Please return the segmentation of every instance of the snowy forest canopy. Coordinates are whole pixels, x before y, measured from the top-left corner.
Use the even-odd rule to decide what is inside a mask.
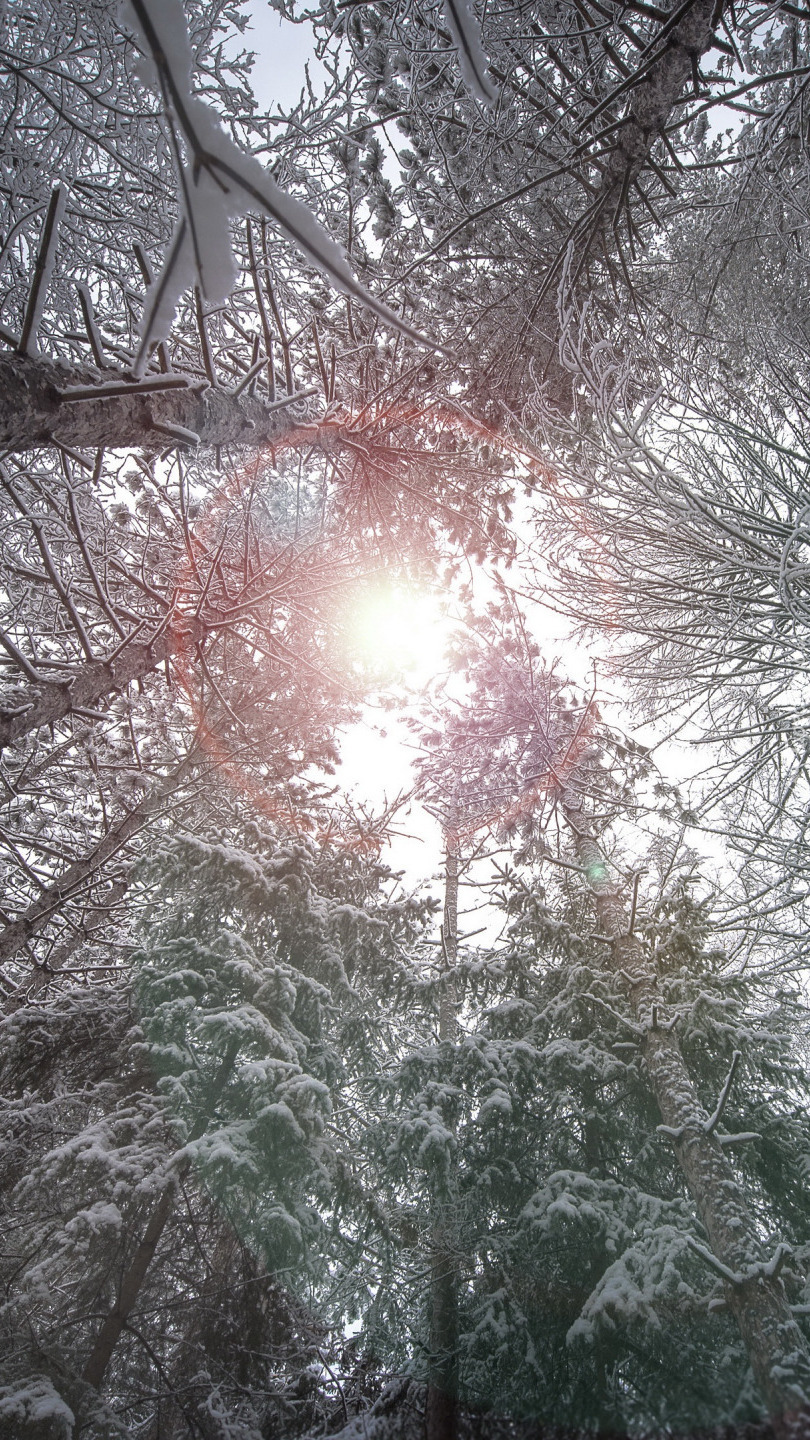
[[[15,1440],[281,1440],[345,1432],[346,1440],[537,1435],[537,1424],[626,1433],[686,1431],[796,1414],[810,1403],[810,1064],[807,1009],[810,545],[808,287],[810,12],[798,3],[618,0],[348,0],[271,8],[311,42],[313,63],[296,104],[266,106],[247,27],[261,0],[8,0],[0,9],[0,599],[0,1235],[0,1435]],[[408,710],[416,795],[443,831],[441,896],[407,886],[385,861],[401,817],[389,790],[374,814],[342,790],[339,743],[369,702]],[[402,596],[419,647],[425,596],[444,597],[455,619],[446,665],[415,694],[398,682],[392,612],[373,653],[358,647],[351,620],[373,596]],[[565,654],[594,656],[592,671],[569,677],[554,655],[566,630]]]

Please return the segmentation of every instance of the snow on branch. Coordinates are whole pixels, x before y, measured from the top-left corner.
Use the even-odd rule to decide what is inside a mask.
[[[191,389],[197,391],[206,388],[208,382],[200,382],[186,375],[159,375],[133,381],[127,380],[114,380],[101,382],[96,385],[79,385],[63,387],[55,392],[60,402],[90,401],[115,396],[146,394],[173,389]]]
[[[189,428],[175,423],[155,421],[153,417],[151,424],[154,431],[165,436],[180,445],[196,448],[200,443],[200,435]]]
[[[697,1255],[728,1284],[738,1287],[758,1279],[773,1279],[778,1276],[787,1258],[794,1254],[792,1247],[785,1242],[780,1242],[769,1261],[758,1261],[747,1267],[745,1271],[733,1272],[713,1254],[691,1236],[687,1236],[688,1243]]]
[[[762,1263],[755,1269],[765,1278],[773,1278],[777,1276],[782,1268],[786,1259],[791,1258],[794,1252],[791,1245],[785,1242],[780,1242],[775,1251],[770,1261]]]
[[[460,70],[465,83],[482,105],[492,108],[497,100],[497,93],[487,67],[487,61],[482,41],[481,29],[473,10],[472,0],[445,0],[445,15],[458,56]]]
[[[587,999],[601,1006],[611,1017],[617,1021],[633,1034],[641,1038],[644,1033],[643,1029],[617,1011],[607,1002],[598,995],[589,991],[584,994],[582,998]]]
[[[691,1237],[687,1236],[688,1243],[694,1251],[704,1262],[710,1268],[729,1284],[736,1287],[743,1283],[746,1277],[740,1272],[733,1272],[710,1251]]]
[[[663,1124],[659,1124],[656,1128],[656,1133],[676,1141],[680,1140],[685,1132],[686,1127],[682,1125],[678,1127],[673,1127]]]
[[[124,15],[142,53],[141,76],[160,92],[172,133],[184,209],[166,259],[148,294],[135,370],[143,369],[152,344],[167,335],[180,295],[196,281],[209,304],[221,304],[233,288],[237,272],[231,241],[230,220],[255,209],[265,213],[306,258],[327,276],[335,288],[355,298],[385,323],[420,344],[436,351],[443,348],[409,325],[358,283],[341,248],[329,235],[306,205],[286,193],[254,157],[240,150],[223,129],[213,109],[191,93],[192,54],[181,0],[123,0]],[[182,155],[178,131],[186,149]]]
[[[64,210],[65,194],[61,186],[56,186],[52,192],[44,224],[25,315],[19,348],[22,355],[36,355],[36,337],[45,302],[49,282],[54,268],[60,221]]]
[[[715,1110],[709,1119],[705,1122],[703,1127],[706,1134],[710,1135],[714,1132],[721,1117],[741,1058],[741,1051],[734,1050],[730,1068],[719,1097]]]

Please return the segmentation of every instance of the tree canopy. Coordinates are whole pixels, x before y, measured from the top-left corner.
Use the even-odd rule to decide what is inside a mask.
[[[273,0],[275,15],[308,35],[317,66],[290,107],[259,104],[248,24],[260,0],[9,0],[0,10],[0,806],[1,1199],[0,1435],[256,1438],[516,1433],[536,1421],[599,1431],[683,1430],[783,1416],[810,1405],[806,952],[808,772],[808,364],[807,297],[809,12],[795,3],[617,0],[330,0],[315,7]],[[417,755],[415,795],[442,826],[442,893],[412,892],[386,861],[397,810],[389,790],[373,814],[342,792],[339,745],[370,700],[406,708]],[[380,583],[411,597],[443,595],[457,620],[444,672],[405,698],[353,644],[351,618]],[[564,630],[566,654],[591,658],[592,683],[554,660]],[[464,934],[467,889],[485,926]]]

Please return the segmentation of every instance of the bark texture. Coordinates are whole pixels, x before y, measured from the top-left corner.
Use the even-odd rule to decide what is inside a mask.
[[[790,1307],[780,1275],[767,1273],[768,1261],[745,1194],[715,1133],[706,1129],[710,1117],[701,1103],[687,1069],[676,1033],[656,1011],[655,981],[639,940],[631,933],[625,905],[609,875],[604,856],[582,810],[572,803],[564,812],[573,832],[578,857],[593,894],[603,935],[611,937],[610,966],[627,977],[628,993],[639,1029],[644,1066],[665,1126],[676,1132],[671,1141],[716,1259],[738,1279],[725,1283],[726,1300],[740,1330],[757,1383],[772,1416],[779,1416],[805,1403],[810,1393],[810,1353]]]
[[[128,643],[113,659],[92,661],[77,668],[72,677],[62,682],[44,682],[38,687],[31,687],[30,699],[16,704],[13,710],[0,708],[0,748],[10,745],[23,736],[46,725],[53,725],[71,713],[92,710],[107,696],[125,689],[135,681],[154,671],[174,654],[205,636],[205,627],[191,622],[182,631],[165,630],[152,641],[144,644]]]
[[[188,777],[195,763],[195,758],[190,756],[120,820],[89,853],[73,863],[48,887],[36,899],[21,916],[0,930],[0,964],[12,959],[23,946],[39,932],[64,903],[74,898],[90,884],[103,868],[160,810],[167,800]]]
[[[194,381],[175,388],[116,393],[114,386],[125,386],[132,377],[73,366],[61,361],[12,354],[0,357],[0,445],[8,451],[26,451],[42,444],[57,443],[70,448],[125,447],[163,449],[174,439],[207,446],[253,446],[276,443],[302,420],[293,418],[290,404],[275,409],[248,394],[236,397]],[[69,392],[96,391],[95,398],[78,398]],[[146,382],[161,383],[172,377],[148,377]]]

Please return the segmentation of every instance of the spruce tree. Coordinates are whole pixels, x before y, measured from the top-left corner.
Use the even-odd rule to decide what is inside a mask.
[[[5,1381],[0,1414],[17,1415],[18,1434],[31,1386],[50,1387],[79,1423],[112,1435],[117,1422],[217,1434],[216,1415],[247,1440],[262,1426],[291,1434],[340,1405],[328,1365],[335,1338],[330,1271],[349,1241],[334,1223],[338,1201],[357,1207],[333,1123],[367,1046],[367,974],[420,924],[419,907],[387,903],[374,828],[346,827],[342,840],[333,818],[331,843],[244,823],[209,839],[182,833],[155,854],[137,876],[149,904],[131,960],[132,982],[76,1000],[68,1010],[70,1045],[60,1046],[54,1034],[58,1004],[20,1010],[4,1022],[4,1088],[10,1097],[3,1121],[14,1144],[3,1176],[8,1235],[16,1238],[3,1260],[8,1289],[2,1316]]]
[[[809,1229],[801,1195],[808,1148],[806,1006],[800,989],[758,975],[755,956],[729,958],[713,938],[713,898],[696,856],[681,846],[665,813],[647,812],[647,835],[627,862],[627,847],[647,805],[641,800],[651,763],[639,746],[595,717],[594,708],[545,667],[520,632],[491,618],[470,648],[471,691],[434,732],[430,768],[451,790],[461,774],[475,802],[466,846],[483,816],[512,852],[490,897],[504,915],[504,941],[493,950],[477,951],[461,942],[454,970],[455,1034],[439,1030],[445,979],[439,966],[415,968],[401,1041],[383,1075],[368,1084],[370,1124],[366,1131],[388,1217],[388,1272],[365,1316],[368,1345],[431,1381],[430,1276],[435,1249],[434,1198],[439,1186],[445,1201],[455,1283],[458,1395],[467,1406],[594,1429],[692,1428],[771,1415],[803,1403]],[[671,1124],[667,1083],[657,1074],[657,1048],[675,1047],[687,1134]],[[712,1139],[724,1166],[708,1196],[689,1150],[688,1125],[695,1126],[695,1151]],[[716,1215],[731,1231],[737,1214],[750,1252],[732,1270],[711,1227]],[[629,898],[621,937],[610,933],[600,901],[609,880]],[[582,855],[582,809],[599,806],[599,856]],[[759,1330],[768,1304],[788,1318],[780,1336]],[[781,1344],[781,1373],[768,1369],[768,1348]],[[621,951],[628,930],[638,950]]]

